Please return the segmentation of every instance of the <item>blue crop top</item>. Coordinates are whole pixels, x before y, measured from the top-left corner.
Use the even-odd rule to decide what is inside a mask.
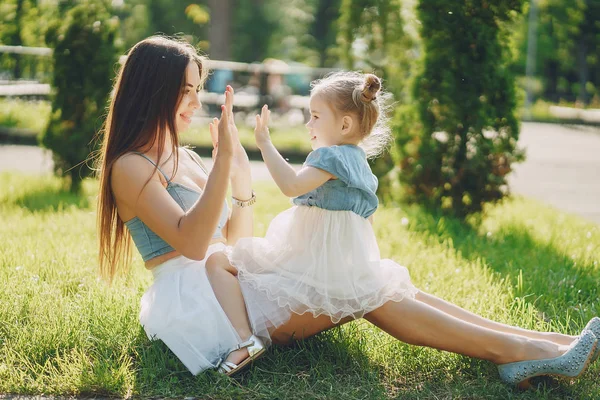
[[[378,199],[376,195],[378,180],[372,172],[366,158],[364,150],[354,145],[342,145],[319,148],[310,153],[303,166],[311,166],[328,172],[339,179],[330,180],[317,188],[292,200],[295,205],[314,206],[329,210],[343,210],[352,211],[366,219],[375,212],[378,206]]]
[[[144,262],[161,255],[176,250],[155,233],[143,222],[137,216],[123,223],[128,229],[135,244],[142,257]],[[185,211],[189,210],[192,206],[199,198],[201,194],[197,191],[180,184],[171,181],[161,169],[157,167],[167,181],[167,185],[166,189],[169,194],[179,205]],[[229,212],[227,203],[225,202],[213,239],[224,238],[221,231],[227,222]],[[154,162],[144,154],[135,152],[137,154],[143,157],[156,166]],[[199,163],[198,164],[208,175],[208,171]],[[190,155],[195,162],[196,160]]]

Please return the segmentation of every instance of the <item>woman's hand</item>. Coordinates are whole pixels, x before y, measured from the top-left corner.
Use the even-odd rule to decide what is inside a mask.
[[[225,105],[221,105],[221,118],[217,119],[215,118],[209,127],[213,144],[213,159],[216,159],[219,155],[232,157],[234,152],[231,126],[230,121],[232,115],[233,94],[226,91],[225,94]]]
[[[235,123],[233,111],[233,105],[234,91],[232,87],[228,85],[225,93],[226,99],[225,106],[228,111],[227,123],[232,143],[233,158],[232,162],[231,177],[233,179],[246,173],[249,175],[250,172],[250,164],[247,154],[240,141],[239,137],[239,133]],[[218,120],[215,118],[209,126],[211,137],[213,144],[213,160],[218,151],[219,142],[218,137]],[[248,175],[244,179],[249,179]]]
[[[257,146],[262,151],[263,146],[271,141],[269,131],[268,125],[270,118],[270,111],[267,105],[263,105],[261,112],[261,115],[256,115],[255,138]]]

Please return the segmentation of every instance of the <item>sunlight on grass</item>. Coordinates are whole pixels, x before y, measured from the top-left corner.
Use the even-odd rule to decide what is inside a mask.
[[[302,125],[298,126],[292,127],[286,129],[282,128],[271,128],[270,131],[273,144],[279,149],[292,150],[308,154],[311,150],[311,146],[306,127]],[[181,143],[195,146],[204,147],[212,146],[211,138],[207,126],[195,127],[181,134]],[[246,125],[239,125],[239,134],[240,140],[244,148],[251,150],[258,150],[254,138],[254,128]]]
[[[26,129],[39,134],[45,128],[49,118],[51,110],[50,102],[46,101],[11,99],[0,99],[0,126]]]
[[[167,397],[203,396],[217,398],[518,398],[600,398],[600,381],[598,363],[575,385],[546,386],[536,392],[518,393],[500,383],[493,364],[426,348],[401,344],[366,322],[354,322],[288,348],[275,347],[236,381],[208,372],[193,378],[162,343],[149,342],[138,322],[139,300],[152,278],[136,253],[130,271],[109,287],[98,278],[95,220],[96,181],[86,179],[82,196],[74,196],[63,189],[59,179],[49,176],[31,176],[0,173],[0,295],[0,393],[72,395]],[[576,333],[591,316],[600,314],[597,283],[600,279],[600,228],[532,201],[515,199],[490,208],[482,219],[467,224],[430,214],[415,206],[383,207],[376,215],[374,224],[383,257],[393,258],[408,267],[416,286],[490,318],[530,328]],[[291,204],[273,185],[257,184],[256,235],[263,235],[271,218]]]

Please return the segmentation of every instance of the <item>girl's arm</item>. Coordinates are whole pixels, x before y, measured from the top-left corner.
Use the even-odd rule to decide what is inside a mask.
[[[262,109],[261,114],[256,116],[256,121],[255,136],[257,145],[261,152],[264,161],[273,179],[284,195],[291,197],[295,197],[306,193],[320,186],[329,180],[336,178],[331,174],[321,169],[310,167],[305,167],[297,172],[287,163],[271,142],[268,127],[270,112],[265,104]]]

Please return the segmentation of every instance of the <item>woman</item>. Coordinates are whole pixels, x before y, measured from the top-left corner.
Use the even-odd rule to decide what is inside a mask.
[[[198,95],[207,74],[203,61],[189,45],[162,37],[152,37],[135,44],[118,74],[106,123],[100,159],[100,192],[98,202],[98,222],[100,242],[100,265],[102,274],[112,279],[129,251],[129,236],[133,239],[146,265],[153,273],[155,280],[142,299],[140,319],[149,337],[162,339],[193,373],[217,366],[221,356],[251,337],[251,332],[232,326],[217,302],[204,271],[204,261],[209,255],[244,236],[252,235],[252,211],[250,205],[254,198],[251,186],[249,160],[238,139],[232,115],[233,93],[231,88],[227,89],[221,119],[211,123],[215,151],[212,172],[208,173],[197,155],[179,146],[178,134],[189,126],[193,112],[201,107]],[[224,198],[230,181],[234,203],[230,214]],[[250,351],[261,351],[261,345],[256,338],[257,346],[246,345]],[[167,326],[178,326],[178,331],[166,330]],[[249,353],[244,349],[238,358]],[[235,353],[229,356],[237,361]]]
[[[209,174],[196,155],[179,146],[178,134],[189,126],[193,112],[201,106],[197,95],[207,74],[201,59],[189,45],[161,37],[151,37],[135,45],[118,74],[106,124],[100,159],[100,191],[98,203],[98,221],[100,240],[100,266],[104,275],[111,279],[123,263],[131,236],[155,281],[142,298],[140,320],[149,337],[163,340],[193,374],[224,364],[223,372],[233,373],[265,350],[260,337],[283,343],[295,338],[307,337],[334,326],[330,318],[296,314],[270,332],[256,323],[258,316],[248,322],[239,285],[233,274],[221,269],[208,280],[205,265],[209,256],[218,252],[239,238],[252,235],[252,204],[256,198],[252,191],[248,158],[239,141],[232,114],[233,90],[227,89],[221,119],[212,121],[210,129],[215,147],[214,165]],[[562,334],[532,332],[491,322],[420,291],[416,298],[387,303],[364,317],[395,337],[408,343],[428,346],[489,360],[499,364],[556,357],[565,352],[572,342],[583,343],[590,352],[597,342],[590,332],[582,336],[583,340]],[[233,200],[231,213],[227,208],[225,197],[229,181]],[[219,289],[216,297],[210,284]]]

